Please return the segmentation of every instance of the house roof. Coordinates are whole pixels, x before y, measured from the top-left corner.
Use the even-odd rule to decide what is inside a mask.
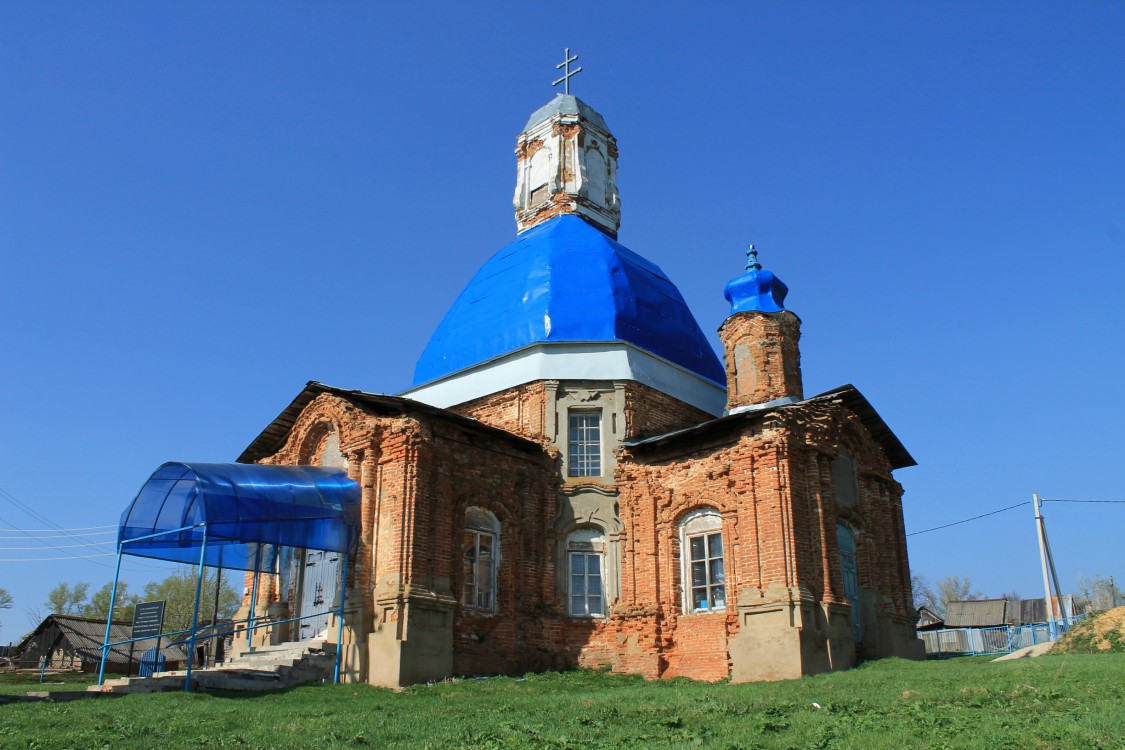
[[[918,619],[916,629],[920,630],[927,629],[935,629],[943,627],[944,621],[941,617],[925,606],[922,606],[917,608]]]
[[[507,441],[525,452],[543,452],[539,444],[508,432],[484,424],[474,419],[456,414],[447,410],[407,398],[338,388],[315,381],[309,381],[304,388],[282,412],[256,437],[236,460],[241,463],[251,463],[276,453],[284,444],[296,420],[307,405],[323,392],[342,398],[376,416],[418,415],[441,420],[459,427]]]
[[[945,625],[950,628],[963,627],[984,627],[1003,626],[1007,624],[1007,599],[989,599],[987,600],[973,600],[949,602],[946,607]]]
[[[58,628],[61,638],[65,640],[65,649],[77,653],[83,661],[99,661],[106,630],[106,620],[58,614],[47,616],[32,632],[25,636],[17,648],[18,653],[23,653],[35,639],[53,625]],[[109,638],[111,643],[131,639],[131,624],[115,621],[111,626]],[[107,661],[124,663],[130,660],[130,649],[128,644],[111,647]],[[162,645],[160,652],[169,661],[181,661],[186,659],[186,651],[175,646]],[[140,640],[133,644],[132,658],[135,662],[147,650],[157,644],[157,638]]]
[[[624,445],[634,452],[673,446],[683,442],[695,442],[703,438],[724,433],[750,422],[756,422],[775,411],[799,408],[805,405],[823,403],[838,403],[856,414],[875,440],[882,446],[893,469],[897,469],[917,465],[916,461],[867,400],[855,387],[848,384],[804,400],[782,399],[748,409],[742,409],[719,418],[686,428],[647,438],[625,441]]]

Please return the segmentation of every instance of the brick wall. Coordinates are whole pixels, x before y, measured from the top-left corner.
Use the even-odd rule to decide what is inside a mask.
[[[891,477],[889,461],[858,418],[839,404],[817,403],[734,416],[698,431],[621,451],[614,484],[602,490],[617,493],[620,528],[614,531],[619,594],[606,619],[584,620],[569,618],[557,568],[560,539],[555,526],[564,496],[552,452],[544,448],[549,383],[543,381],[457,407],[461,412],[498,426],[512,423],[539,445],[426,414],[373,415],[325,393],[304,409],[284,447],[264,463],[296,463],[315,455],[329,425],[336,430],[351,473],[363,487],[363,521],[360,556],[349,581],[374,619],[370,627],[393,626],[409,599],[436,602],[451,612],[454,674],[514,673],[567,666],[611,667],[651,678],[681,676],[715,681],[731,674],[728,640],[739,632],[740,601],[761,601],[768,591],[799,591],[813,603],[845,605],[835,527],[841,521],[856,530],[860,586],[875,602],[872,617],[911,615],[900,485]],[[680,525],[686,515],[699,508],[712,508],[722,517],[727,603],[725,612],[684,612]],[[469,506],[488,509],[501,523],[496,613],[467,611],[462,599],[464,514]],[[661,433],[700,421],[700,412],[641,385],[626,386],[627,427],[630,434]],[[845,445],[857,466],[858,498],[853,508],[836,503],[831,461]]]
[[[687,676],[706,680],[727,676],[726,639],[738,631],[738,621],[733,615],[740,599],[761,598],[767,590],[804,589],[815,603],[845,605],[835,524],[842,520],[857,530],[860,587],[878,600],[880,613],[907,616],[910,592],[901,513],[901,487],[892,479],[886,457],[856,416],[840,406],[828,404],[778,410],[761,418],[731,419],[731,432],[702,440],[690,436],[662,447],[625,451],[618,474],[622,514],[629,539],[623,561],[622,608],[655,607],[666,638],[661,642],[662,676]],[[679,526],[687,512],[711,507],[721,514],[725,553],[728,603],[726,614],[684,614]],[[860,495],[854,509],[836,505],[829,462],[841,445],[847,445],[858,465]]]
[[[548,410],[553,408],[553,394],[548,390],[554,387],[553,381],[534,381],[451,407],[449,411],[479,420],[483,423],[496,427],[545,445],[550,444],[554,436],[550,434]]]
[[[694,425],[713,419],[713,415],[638,382],[630,381],[625,384],[625,402],[624,407],[626,426],[626,439],[643,438],[662,434]]]
[[[728,394],[727,410],[747,405],[764,403],[787,396],[803,398],[803,390],[799,350],[800,320],[793,313],[786,311],[770,314],[755,311],[738,313],[728,318],[718,330],[724,347]]]
[[[558,381],[534,381],[451,407],[450,411],[477,419],[482,422],[544,444],[550,444],[553,439],[550,412],[553,408]],[[626,381],[624,388],[625,439],[653,436],[680,429],[713,419],[713,415],[636,381]]]

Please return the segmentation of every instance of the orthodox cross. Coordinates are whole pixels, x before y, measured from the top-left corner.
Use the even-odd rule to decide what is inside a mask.
[[[746,271],[756,270],[760,270],[763,268],[757,259],[757,252],[754,244],[748,244]]]
[[[556,86],[563,82],[565,94],[569,95],[569,78],[574,75],[582,71],[581,66],[572,71],[569,68],[570,63],[575,62],[579,59],[576,54],[571,56],[569,48],[565,48],[563,63],[556,65],[556,69],[565,69],[564,75],[553,82],[551,86]]]

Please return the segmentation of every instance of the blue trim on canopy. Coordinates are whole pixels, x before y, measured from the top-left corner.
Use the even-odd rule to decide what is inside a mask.
[[[122,553],[197,565],[206,535],[205,566],[254,570],[256,553],[267,544],[354,554],[359,537],[361,488],[341,470],[306,466],[265,466],[253,464],[224,464],[167,462],[154,472],[121,516],[118,538]]]
[[[566,214],[529,229],[490,259],[478,271],[437,328],[417,364],[413,385],[418,386],[538,343],[626,341],[718,384],[725,385],[725,371],[678,290],[659,267],[604,234],[577,216]]]

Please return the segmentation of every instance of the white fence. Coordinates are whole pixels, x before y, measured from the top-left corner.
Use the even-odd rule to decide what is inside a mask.
[[[1032,645],[1053,641],[1062,635],[1086,615],[1081,615],[1046,623],[1014,627],[1008,626],[977,628],[960,628],[918,632],[919,638],[923,640],[927,655],[935,657],[987,654],[1006,654]]]

